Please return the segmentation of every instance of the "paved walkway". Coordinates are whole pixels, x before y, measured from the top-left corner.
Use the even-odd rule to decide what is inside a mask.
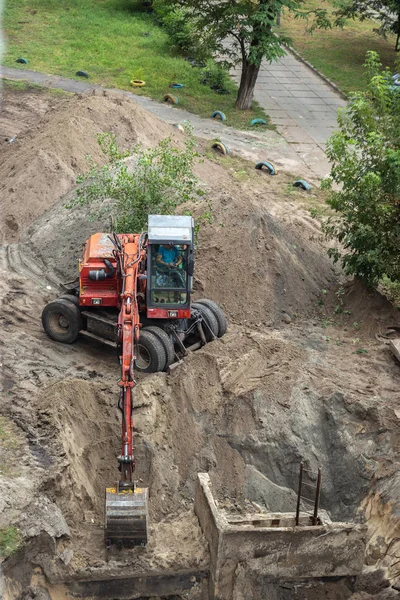
[[[289,52],[286,56],[271,64],[264,61],[261,67],[255,90],[255,98],[270,116],[272,123],[276,124],[279,131],[289,143],[300,144],[306,149],[307,145],[317,144],[321,149],[325,150],[325,143],[337,125],[336,117],[338,108],[346,104],[339,94],[310,68]],[[240,78],[240,68],[231,73],[238,82]]]
[[[231,151],[247,159],[256,161],[265,160],[271,161],[279,168],[290,172],[297,176],[307,177],[316,183],[331,170],[321,143],[315,141],[303,126],[303,121],[298,125],[296,120],[307,114],[307,97],[303,98],[304,102],[300,102],[300,98],[296,99],[292,92],[288,90],[289,107],[283,108],[285,97],[277,95],[274,89],[266,90],[270,84],[267,77],[273,77],[282,88],[291,83],[279,82],[284,76],[276,74],[271,75],[272,71],[277,65],[263,66],[256,92],[257,99],[262,102],[267,112],[271,114],[272,122],[277,124],[279,133],[269,130],[238,131],[212,119],[202,118],[186,111],[127,91],[113,90],[129,97],[135,102],[167,123],[173,124],[187,120],[191,122],[195,135],[211,140],[217,138],[227,144]],[[49,88],[56,88],[75,93],[84,93],[96,89],[104,89],[101,85],[92,84],[87,80],[74,80],[58,76],[45,74],[25,69],[0,66],[0,77],[28,81]],[[333,108],[322,112],[326,128],[326,114],[331,118],[329,129],[334,129],[335,112]],[[304,124],[310,123],[310,130],[313,119],[304,117]],[[273,103],[280,97],[280,104],[276,103],[279,108]],[[311,95],[313,105],[318,104]],[[328,88],[329,93],[331,98],[331,88]],[[259,93],[264,99],[260,98]]]

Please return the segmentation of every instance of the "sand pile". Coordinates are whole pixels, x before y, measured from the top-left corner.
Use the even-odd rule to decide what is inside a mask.
[[[56,108],[50,109],[32,130],[21,133],[12,145],[3,146],[0,155],[0,210],[2,217],[0,232],[3,241],[17,240],[26,227],[64,195],[75,185],[76,176],[88,170],[87,155],[92,156],[93,160],[100,164],[104,164],[104,157],[97,142],[97,135],[104,132],[111,132],[116,135],[121,148],[131,147],[138,141],[150,146],[174,132],[172,128],[148,113],[122,95],[105,92],[97,92],[90,95],[78,95],[67,99]]]

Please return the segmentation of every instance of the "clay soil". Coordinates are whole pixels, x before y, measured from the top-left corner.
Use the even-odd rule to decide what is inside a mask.
[[[87,168],[86,154],[103,161],[95,136],[103,131],[115,132],[123,148],[139,142],[151,146],[167,136],[182,145],[183,135],[122,96],[109,93],[80,96],[56,96],[37,91],[5,89],[3,96],[3,116],[0,120],[0,174],[2,302],[2,390],[0,441],[0,529],[17,526],[21,540],[20,550],[3,562],[5,598],[63,598],[69,585],[77,578],[91,578],[100,573],[118,577],[133,570],[208,570],[207,545],[192,510],[196,473],[209,472],[220,505],[233,512],[245,509],[285,511],[294,509],[300,460],[312,471],[323,468],[322,506],[334,520],[360,520],[369,524],[366,567],[382,576],[346,585],[332,582],[324,588],[324,599],[394,598],[399,577],[399,398],[400,368],[381,335],[391,326],[400,324],[399,313],[380,294],[367,292],[358,282],[346,282],[328,261],[318,222],[309,217],[308,205],[319,200],[315,191],[309,196],[290,189],[291,173],[272,178],[221,158],[205,158],[196,170],[213,204],[214,222],[202,226],[196,257],[195,296],[212,298],[224,308],[230,324],[227,335],[188,357],[172,374],[139,375],[134,409],[138,481],[150,488],[150,540],[148,548],[107,555],[103,545],[103,488],[116,480],[119,426],[117,399],[118,360],[111,349],[82,339],[72,346],[56,344],[43,333],[40,317],[43,306],[60,293],[59,281],[75,279],[82,244],[89,235],[110,224],[90,221],[84,209],[65,209],[67,199],[73,192],[77,175]],[[271,587],[268,598],[313,600],[322,597],[321,592],[298,586],[295,592]],[[250,577],[246,598],[262,598],[257,580]],[[204,586],[191,591],[190,598],[207,598]],[[203,207],[193,206],[196,215]]]

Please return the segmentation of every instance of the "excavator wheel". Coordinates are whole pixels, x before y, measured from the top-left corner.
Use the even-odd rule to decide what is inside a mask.
[[[60,300],[65,300],[74,304],[78,307],[79,307],[79,297],[74,294],[63,294],[57,299]]]
[[[201,304],[209,308],[215,317],[217,321],[218,325],[218,332],[217,336],[220,338],[226,333],[227,329],[227,321],[225,315],[223,311],[217,303],[211,300],[207,299],[196,300],[196,304]]]
[[[167,360],[166,352],[162,343],[158,337],[153,332],[142,329],[140,333],[139,342],[137,345],[136,352],[135,369],[140,372],[153,373],[164,370]]]
[[[168,334],[164,330],[159,327],[155,326],[147,326],[142,329],[142,331],[148,331],[152,333],[159,339],[162,344],[166,354],[166,363],[163,370],[166,371],[170,365],[174,362],[175,358],[174,344]]]
[[[42,313],[42,323],[45,330],[49,337],[56,341],[69,344],[75,342],[79,336],[79,332],[82,327],[82,321],[80,312],[78,307],[68,300],[60,299],[46,305]]]
[[[219,328],[217,320],[213,313],[209,307],[197,302],[192,304],[192,308],[197,310],[201,315],[205,322],[205,326],[203,326],[206,341],[209,342],[214,340],[218,335]]]

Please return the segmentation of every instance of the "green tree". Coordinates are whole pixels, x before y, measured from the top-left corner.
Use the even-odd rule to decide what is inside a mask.
[[[156,10],[162,10],[165,14],[178,14],[182,19],[183,11],[186,29],[191,24],[190,30],[193,46],[207,50],[208,56],[225,56],[231,64],[241,64],[242,68],[241,79],[236,104],[238,109],[250,109],[252,102],[255,85],[263,57],[270,63],[285,54],[282,44],[290,40],[280,33],[276,26],[277,18],[284,8],[301,16],[300,6],[304,0],[219,0],[215,2],[208,0],[156,0],[154,4]],[[316,10],[302,14],[309,16],[314,14],[316,26],[329,26],[326,11]]]
[[[95,218],[114,216],[114,227],[117,232],[140,232],[146,229],[148,214],[173,214],[180,204],[196,198],[200,192],[197,186],[198,181],[193,172],[194,161],[198,155],[194,136],[189,130],[185,140],[185,149],[179,149],[173,146],[170,138],[162,139],[155,148],[145,148],[138,144],[131,150],[119,151],[114,133],[99,134],[98,140],[102,150],[108,159],[108,163],[101,167],[89,159],[91,166],[89,172],[77,179],[82,184],[78,189],[68,208],[78,205],[92,205],[92,213]],[[190,129],[187,123],[186,130]]]
[[[339,130],[334,133],[327,143],[327,154],[332,164],[331,175],[322,186],[330,190],[328,203],[339,215],[328,220],[324,227],[327,238],[338,240],[339,247],[330,249],[329,254],[336,261],[340,260],[346,273],[357,275],[370,287],[375,287],[384,275],[394,282],[400,281],[400,90],[392,85],[391,75],[388,70],[383,71],[377,53],[370,51],[367,55],[365,66],[369,79],[367,91],[352,94],[346,108],[340,110],[338,118]]]

